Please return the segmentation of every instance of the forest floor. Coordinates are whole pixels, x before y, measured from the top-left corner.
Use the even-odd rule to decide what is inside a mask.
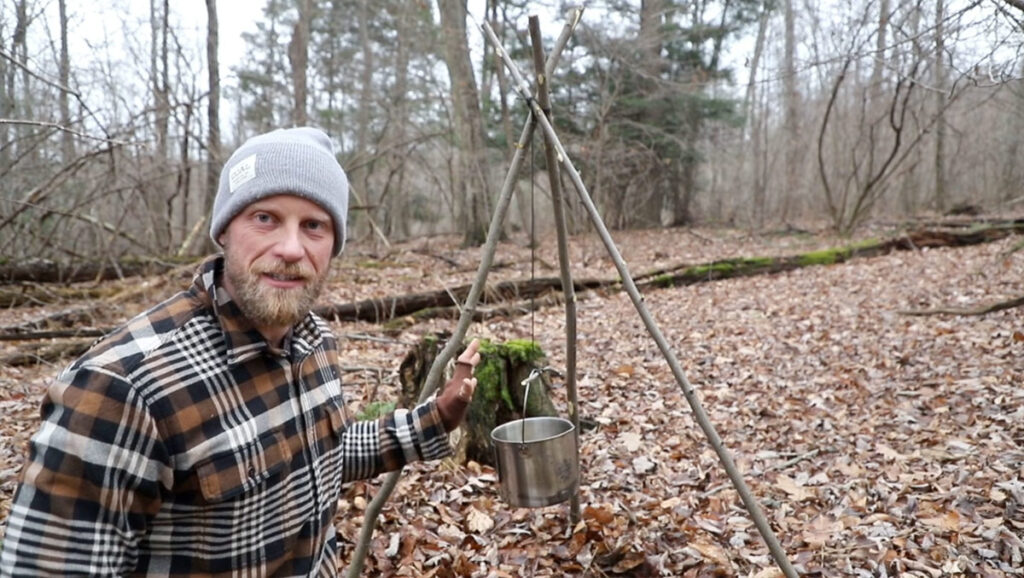
[[[810,576],[1023,576],[1024,564],[1024,309],[1015,308],[979,316],[908,316],[902,311],[950,307],[971,308],[1024,295],[1024,251],[1012,251],[1019,236],[988,244],[955,249],[922,249],[769,275],[646,291],[645,304],[666,336],[710,418],[798,572]],[[580,450],[582,522],[570,524],[568,504],[535,509],[515,509],[502,502],[494,469],[476,464],[432,463],[409,466],[379,519],[364,576],[782,576],[666,363],[625,292],[579,294],[577,354],[580,414],[598,426],[582,433]],[[429,238],[391,246],[352,243],[334,267],[334,280],[321,301],[339,303],[439,289],[472,282],[481,250],[459,248],[455,238]],[[695,265],[729,257],[786,256],[848,243],[819,234],[756,235],[726,229],[671,230],[613,233],[633,275],[686,263]],[[355,414],[371,402],[398,398],[398,363],[423,334],[454,329],[454,320],[440,319],[384,329],[371,323],[333,323],[342,341],[347,401]],[[0,368],[0,517],[6,518],[28,436],[37,428],[39,399],[59,364]],[[565,315],[554,305],[517,317],[495,318],[472,325],[470,335],[499,340],[534,338],[548,353],[551,366],[565,369]],[[559,275],[553,237],[533,254],[522,239],[501,245],[489,281]],[[352,483],[341,502],[337,523],[347,563],[354,550],[366,506],[381,482]],[[570,254],[574,278],[617,278],[612,262],[596,235],[573,237]],[[132,280],[137,299],[121,308],[124,319],[189,282],[188,274],[170,280]],[[52,306],[0,311],[0,327],[44,315]],[[564,388],[554,388],[556,407],[567,408]]]

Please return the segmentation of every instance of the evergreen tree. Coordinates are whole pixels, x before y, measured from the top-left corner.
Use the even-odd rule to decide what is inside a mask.
[[[582,77],[593,79],[587,89],[592,103],[589,131],[597,140],[588,150],[587,164],[591,166],[611,224],[620,227],[683,225],[693,222],[692,203],[699,188],[697,173],[702,157],[700,145],[709,122],[738,122],[739,100],[718,95],[715,86],[730,80],[730,71],[722,67],[720,56],[728,36],[751,23],[756,16],[757,1],[685,2],[678,0],[645,0],[640,7],[639,27],[592,29],[583,37],[584,49],[594,55]]]

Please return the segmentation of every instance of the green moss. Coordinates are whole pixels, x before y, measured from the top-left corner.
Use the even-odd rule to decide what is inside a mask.
[[[734,276],[740,273],[756,269],[773,265],[775,260],[769,257],[754,257],[752,258],[744,258],[730,259],[719,261],[705,265],[700,265],[688,268],[684,271],[683,275],[694,278],[710,276],[727,277]]]
[[[769,257],[754,257],[750,258],[745,258],[740,260],[744,266],[751,267],[762,267],[774,265],[777,261],[773,258]]]
[[[999,226],[993,226],[989,224],[979,223],[974,223],[967,227],[965,232],[968,234],[974,234],[982,232],[985,230],[1003,228]]]
[[[357,417],[358,420],[374,420],[393,411],[396,405],[394,402],[371,402]]]
[[[511,340],[505,343],[497,344],[487,340],[481,340],[480,350],[481,360],[477,366],[474,374],[478,382],[478,390],[487,402],[494,403],[500,400],[511,410],[516,409],[509,386],[507,362],[515,363],[534,364],[545,357],[543,351],[536,342],[529,340]]]
[[[655,286],[667,288],[675,286],[675,277],[670,274],[662,274],[657,276],[652,280]]]
[[[683,275],[687,277],[691,277],[696,278],[708,276],[717,272],[731,272],[733,267],[730,264],[718,262],[705,265],[700,265],[691,267],[684,270]]]
[[[882,240],[877,238],[869,238],[850,245],[849,249],[855,252],[860,250],[873,249],[879,246],[882,242]]]
[[[852,254],[852,249],[847,246],[842,248],[836,248],[806,253],[798,256],[797,261],[800,266],[824,265],[834,264],[846,260]]]
[[[507,358],[513,361],[524,363],[533,363],[545,357],[543,351],[535,341],[520,339],[508,341],[504,345],[505,353]]]
[[[486,341],[481,341],[481,360],[474,372],[478,385],[478,390],[483,396],[488,406],[500,400],[504,401],[511,410],[514,406],[507,386],[506,369],[506,363],[499,353],[500,348]]]

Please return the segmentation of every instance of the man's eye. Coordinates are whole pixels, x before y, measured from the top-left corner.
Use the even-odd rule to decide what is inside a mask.
[[[324,229],[325,227],[324,223],[317,221],[309,221],[306,225],[308,229],[315,231],[319,231]]]
[[[258,222],[263,223],[268,223],[272,220],[269,214],[263,213],[257,213],[254,217]]]

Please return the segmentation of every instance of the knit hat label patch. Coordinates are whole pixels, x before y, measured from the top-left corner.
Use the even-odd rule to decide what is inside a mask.
[[[256,161],[256,153],[240,161],[230,170],[229,177],[229,191],[233,193],[240,187],[246,183],[252,180],[256,177],[255,165]]]

